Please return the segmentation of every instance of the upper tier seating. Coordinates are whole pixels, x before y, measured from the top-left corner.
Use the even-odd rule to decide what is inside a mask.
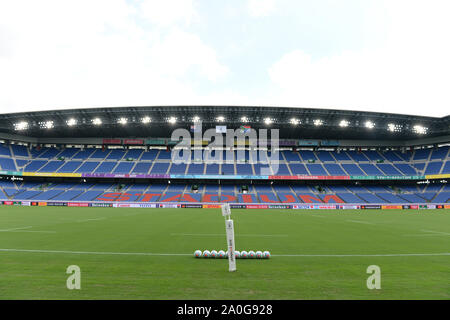
[[[60,173],[136,174],[217,175],[273,175],[288,176],[292,175],[337,176],[383,176],[387,175],[404,176],[450,174],[450,148],[446,146],[435,149],[418,149],[411,152],[365,150],[361,151],[318,151],[304,150],[296,151],[280,150],[280,160],[271,159],[272,153],[264,151],[250,152],[246,150],[231,151],[227,150],[213,150],[207,154],[206,150],[201,150],[200,155],[196,156],[193,151],[189,157],[186,150],[180,150],[180,154],[188,156],[188,163],[172,164],[170,150],[162,149],[153,149],[146,151],[142,149],[114,149],[86,148],[82,150],[78,148],[71,148],[61,149],[44,147],[28,149],[21,145],[6,145],[0,143],[0,170],[51,173],[55,172]]]

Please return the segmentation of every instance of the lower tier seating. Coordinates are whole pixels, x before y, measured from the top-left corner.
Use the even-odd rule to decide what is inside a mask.
[[[201,185],[173,183],[146,184],[142,183],[131,184],[111,183],[73,183],[69,182],[59,183],[18,182],[0,181],[0,200],[38,201],[101,201],[146,202],[221,202],[244,203],[370,203],[378,204],[423,203],[450,203],[450,186],[446,184],[433,184],[428,186],[410,185],[389,186],[379,185],[375,186],[345,185],[334,186],[288,185],[259,184],[253,185],[231,184],[219,185],[209,184]]]

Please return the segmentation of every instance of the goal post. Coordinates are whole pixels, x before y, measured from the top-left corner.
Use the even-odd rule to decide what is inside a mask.
[[[231,209],[229,204],[223,204],[221,210],[222,208],[222,214],[225,218],[226,233],[228,253],[229,269],[230,272],[236,271],[236,263],[235,250],[234,227],[234,223],[232,219],[231,218]]]

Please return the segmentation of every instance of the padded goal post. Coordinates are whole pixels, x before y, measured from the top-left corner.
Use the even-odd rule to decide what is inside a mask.
[[[229,204],[223,204],[221,208],[222,210],[222,214],[225,218],[226,233],[228,253],[229,269],[230,272],[236,271],[236,263],[235,250],[234,227],[234,223],[232,219],[231,218],[231,209]]]

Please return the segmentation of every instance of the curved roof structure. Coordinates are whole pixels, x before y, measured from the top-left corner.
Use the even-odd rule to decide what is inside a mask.
[[[264,128],[273,128],[280,129],[280,138],[335,139],[362,139],[407,140],[426,136],[432,137],[450,134],[450,115],[442,118],[375,112],[353,111],[329,109],[282,107],[242,106],[150,106],[144,107],[88,108],[0,114],[0,132],[33,137],[121,137],[169,137],[175,128],[190,128],[196,116],[201,120],[204,129],[213,128],[217,125],[224,125],[230,128],[238,128],[242,125],[248,125],[255,129]],[[94,119],[99,119],[102,124],[95,124]]]

